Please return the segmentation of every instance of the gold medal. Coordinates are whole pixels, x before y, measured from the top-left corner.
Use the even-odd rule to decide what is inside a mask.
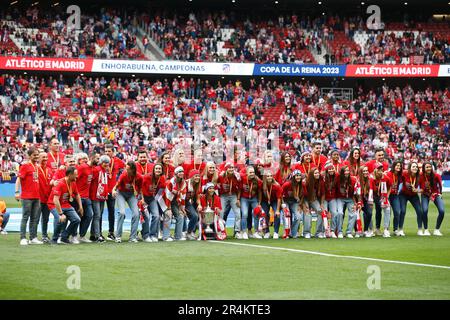
[[[70,197],[69,200],[69,202],[73,202],[74,198],[73,200],[73,197]]]

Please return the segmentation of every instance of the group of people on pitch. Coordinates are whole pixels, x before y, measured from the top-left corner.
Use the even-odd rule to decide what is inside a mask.
[[[211,161],[205,162],[201,149],[194,151],[193,161],[186,161],[183,149],[162,153],[156,163],[149,163],[147,151],[140,151],[136,161],[124,161],[117,157],[113,145],[105,145],[104,154],[93,153],[89,157],[84,153],[66,155],[60,152],[59,140],[53,139],[48,153],[32,147],[28,149],[29,160],[20,167],[16,187],[16,199],[22,201],[23,213],[20,231],[21,245],[49,243],[62,244],[86,242],[122,241],[127,205],[131,212],[130,242],[150,242],[200,239],[204,230],[210,227],[218,232],[216,224],[206,225],[207,215],[216,216],[223,224],[232,209],[234,216],[234,239],[263,238],[344,238],[381,236],[390,237],[391,211],[393,215],[393,231],[396,236],[405,236],[403,229],[408,201],[412,204],[417,217],[418,235],[429,236],[428,223],[428,209],[430,201],[435,203],[439,215],[432,235],[441,236],[440,227],[444,217],[444,204],[442,198],[442,181],[430,162],[419,163],[412,160],[405,169],[401,160],[394,160],[389,167],[383,149],[376,149],[375,159],[363,163],[359,148],[353,148],[345,162],[340,159],[339,150],[331,151],[328,158],[323,155],[321,142],[312,143],[312,152],[304,152],[296,164],[288,152],[281,153],[279,162],[274,162],[272,152],[267,150],[262,161],[257,159],[250,166],[235,159],[217,165]],[[102,233],[102,214],[106,206],[108,213],[109,231],[105,240]],[[53,216],[53,234],[51,240],[48,233],[49,216]],[[39,220],[42,228],[42,242],[37,236]],[[346,210],[348,214],[347,226],[344,230],[344,216]],[[171,237],[171,223],[175,221],[175,233]],[[29,221],[29,240],[25,236]],[[313,234],[312,221],[317,221]],[[375,223],[371,218],[375,207]],[[141,240],[138,234],[141,223]],[[284,228],[280,235],[281,223]]]

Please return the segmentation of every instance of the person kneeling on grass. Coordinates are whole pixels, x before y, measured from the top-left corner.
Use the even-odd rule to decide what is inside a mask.
[[[79,194],[76,182],[78,173],[75,167],[68,167],[66,170],[66,176],[58,181],[51,194],[48,205],[51,212],[54,217],[54,225],[55,225],[52,243],[65,244],[71,243],[76,244],[80,243],[76,236],[79,224],[84,213],[80,195]],[[71,204],[75,200],[78,207],[79,216]],[[70,236],[72,236],[72,241],[68,241]],[[58,239],[59,234],[61,234],[61,239]],[[69,225],[66,224],[70,221]]]
[[[7,233],[5,229],[9,219],[9,213],[6,212],[6,205],[5,201],[0,201],[0,234],[4,235],[8,234]]]
[[[138,207],[138,198],[141,194],[143,179],[141,175],[137,173],[136,165],[134,161],[129,161],[126,165],[126,170],[122,173],[112,191],[113,198],[117,199],[118,211],[118,215],[115,239],[116,242],[120,244],[122,235],[123,225],[125,218],[125,203],[127,203],[132,212],[131,231],[129,241],[134,243],[138,242],[137,237],[137,232],[139,225],[139,221],[140,215]]]
[[[199,204],[198,209],[200,220],[199,237],[204,240],[206,240],[208,234],[215,233],[221,233],[216,235],[216,239],[222,239],[226,238],[226,230],[217,230],[217,227],[214,226],[214,221],[219,218],[222,211],[221,198],[215,194],[215,185],[212,183],[207,183],[204,188],[204,193],[199,196]],[[213,218],[217,215],[216,219]]]

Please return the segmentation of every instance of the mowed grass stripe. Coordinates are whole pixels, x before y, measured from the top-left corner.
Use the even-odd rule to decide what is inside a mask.
[[[417,266],[423,267],[438,268],[450,270],[450,266],[435,265],[429,264],[401,261],[389,260],[376,258],[362,257],[345,255],[341,255],[312,251],[297,249],[287,248],[275,246],[271,246],[251,244],[234,242],[216,241],[210,240],[209,242],[213,243],[217,243],[229,245],[243,246],[257,248],[285,251],[299,253],[303,253],[322,256],[340,258],[363,260],[380,262],[397,264]]]

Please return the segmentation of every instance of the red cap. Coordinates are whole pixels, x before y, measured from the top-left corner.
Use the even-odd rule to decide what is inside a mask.
[[[189,178],[192,178],[193,176],[198,174],[198,175],[200,174],[199,170],[195,169],[191,169],[193,170],[190,170],[189,174]]]

